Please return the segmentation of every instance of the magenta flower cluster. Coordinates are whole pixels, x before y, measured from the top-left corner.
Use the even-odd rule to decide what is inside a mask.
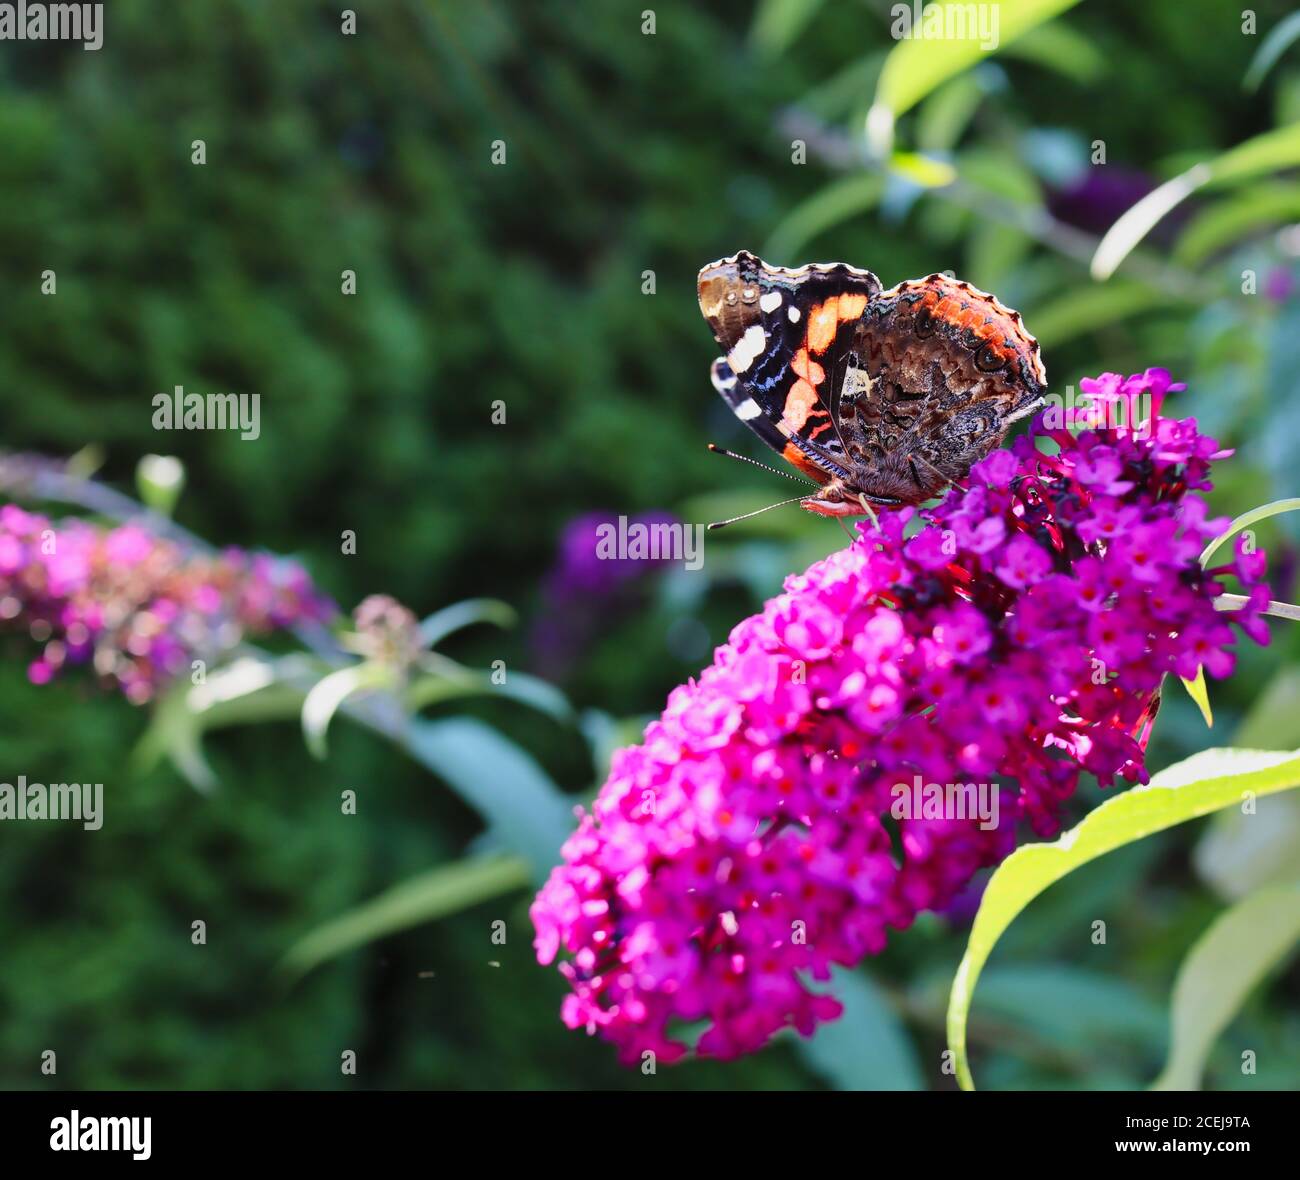
[[[11,504],[0,507],[0,631],[22,631],[40,644],[41,654],[29,665],[29,679],[44,685],[68,665],[89,664],[101,678],[116,685],[133,703],[144,703],[195,659],[212,660],[238,643],[245,634],[260,634],[305,620],[328,621],[337,614],[334,605],[316,591],[304,569],[288,560],[231,549],[216,557],[196,556],[134,524],[106,529],[76,518],[56,523]]]
[[[667,1061],[686,1053],[689,1026],[700,1027],[696,1052],[724,1058],[755,1050],[787,1026],[806,1034],[841,1011],[836,999],[809,986],[883,948],[888,932],[952,901],[976,872],[1011,852],[1019,824],[1049,836],[1084,771],[1108,786],[1118,778],[1145,781],[1144,748],[1163,677],[1230,673],[1234,630],[1213,602],[1229,569],[1243,582],[1249,604],[1231,620],[1265,643],[1263,554],[1239,550],[1231,566],[1202,572],[1197,556],[1227,522],[1210,520],[1196,491],[1208,489],[1211,461],[1226,454],[1194,424],[1158,416],[1169,374],[1151,370],[1125,380],[1111,373],[1082,385],[1097,401],[1130,411],[1144,400],[1158,411],[1143,427],[1113,425],[1078,435],[1043,427],[983,461],[909,536],[910,509],[861,526],[859,541],[787,581],[783,593],[737,627],[700,678],[676,689],[639,746],[618,752],[606,783],[531,908],[541,963],[567,952],[560,969],[573,986],[562,1007],[565,1023],[612,1040],[629,1062],[648,1050]],[[985,782],[1000,792],[1000,823],[986,829],[973,817],[896,810],[897,786]]]

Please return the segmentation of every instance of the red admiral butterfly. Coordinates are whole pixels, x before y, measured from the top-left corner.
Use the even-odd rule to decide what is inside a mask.
[[[698,276],[699,305],[725,355],[712,363],[712,383],[731,408],[760,438],[821,488],[800,502],[804,508],[825,516],[870,514],[869,504],[893,506],[923,502],[964,477],[972,466],[1002,442],[1009,426],[1042,406],[1046,379],[1036,340],[1024,330],[1019,313],[964,282],[937,273],[884,290],[875,274],[841,263],[808,265],[792,270],[771,266],[745,251],[703,267]]]

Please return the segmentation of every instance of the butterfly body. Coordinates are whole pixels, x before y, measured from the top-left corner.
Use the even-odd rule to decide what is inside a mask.
[[[937,273],[884,291],[875,274],[841,263],[809,265],[793,270],[771,266],[745,251],[702,268],[698,280],[699,304],[725,354],[712,364],[713,385],[740,419],[821,489],[801,505],[821,515],[861,515],[870,503],[889,505],[920,503],[956,482],[1004,438],[1009,425],[1041,405],[1046,379],[1036,341],[1024,329],[1019,315],[970,285]]]

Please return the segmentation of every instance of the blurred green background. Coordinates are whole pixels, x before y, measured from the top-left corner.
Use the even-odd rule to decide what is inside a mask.
[[[423,614],[472,595],[504,598],[523,616],[514,631],[469,630],[447,649],[479,667],[499,659],[559,681],[585,722],[568,726],[504,701],[441,708],[480,716],[528,750],[577,803],[601,782],[610,741],[634,740],[643,721],[789,573],[846,542],[835,524],[788,509],[711,538],[702,576],[654,572],[609,592],[589,593],[555,572],[562,530],[581,514],[665,510],[697,522],[756,507],[785,493],[782,480],[707,456],[709,439],[755,452],[707,382],[714,345],[694,303],[698,266],[744,246],[781,265],[841,258],[895,281],[947,268],[1022,310],[1058,393],[1084,375],[1164,365],[1190,387],[1170,405],[1237,449],[1212,502],[1230,515],[1300,489],[1300,180],[1280,166],[1198,193],[1161,221],[1107,283],[1089,277],[1090,252],[1126,207],[1188,166],[1300,121],[1300,48],[1284,52],[1253,91],[1242,79],[1288,5],[1258,3],[1259,33],[1243,35],[1239,5],[1214,0],[1084,2],[941,82],[898,119],[892,169],[862,158],[863,127],[891,41],[889,4],[865,1],[361,0],[356,36],[340,35],[340,6],[299,0],[113,0],[100,53],[58,43],[0,44],[0,447],[63,456],[98,445],[103,479],[128,490],[142,453],[176,453],[189,473],[177,520],[209,540],[296,554],[343,607],[382,590]],[[40,689],[25,680],[30,643],[0,640],[0,778],[105,782],[104,831],[8,824],[0,834],[0,1086],[25,1087],[302,1088],[817,1088],[868,1083],[881,1043],[831,1025],[810,1054],[786,1040],[740,1063],[690,1063],[646,1077],[558,1020],[563,981],[533,961],[524,889],[328,961],[286,992],[270,969],[298,937],[397,882],[462,855],[484,825],[447,786],[368,733],[339,721],[325,763],[310,758],[294,721],[222,730],[206,743],[222,787],[204,798],[169,767],[137,774],[129,763],[148,716],[74,677]],[[1165,1061],[1169,988],[1180,960],[1259,858],[1201,822],[1095,863],[1033,905],[1001,944],[980,987],[971,1035],[985,1087],[1141,1087]],[[1149,758],[1154,769],[1211,744],[1300,745],[1298,641],[1277,622],[1270,650],[1247,649],[1232,682],[1213,686],[1213,733],[1180,690],[1168,693]],[[946,991],[966,939],[963,919],[932,916],[901,935],[869,970],[896,1021],[894,1082],[952,1088],[940,1069]],[[1210,1086],[1295,1086],[1300,1039],[1295,968],[1253,998],[1210,1058]],[[262,395],[261,439],[152,430],[151,397],[174,386]],[[1261,528],[1279,598],[1293,599],[1296,535],[1284,517]],[[1294,807],[1275,805],[1283,860],[1300,845]],[[1239,1074],[1240,1047],[1260,1049],[1258,1077]],[[340,816],[339,791],[358,791],[359,815]],[[340,1076],[340,1051],[358,1053],[358,1077]],[[862,1049],[856,1062],[826,1046],[837,1036]],[[1090,945],[1089,922],[1109,922],[1108,945]],[[208,922],[208,946],[189,944],[193,919]],[[507,946],[489,944],[494,919],[507,920]],[[58,273],[57,298],[39,293],[44,270]],[[39,1054],[53,1048],[59,1073],[42,1077]],[[356,271],[357,295],[340,294],[342,270]]]

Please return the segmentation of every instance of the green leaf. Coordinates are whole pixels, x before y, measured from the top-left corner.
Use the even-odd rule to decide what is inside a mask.
[[[392,671],[382,665],[373,663],[362,663],[343,668],[326,675],[311,688],[302,704],[301,719],[305,745],[317,759],[324,760],[327,755],[326,736],[329,725],[336,712],[350,696],[392,685],[394,678]]]
[[[469,858],[430,870],[393,887],[365,903],[317,927],[294,944],[277,965],[274,972],[283,986],[290,986],[316,966],[354,948],[399,931],[448,916],[489,899],[526,886],[529,882],[529,866],[522,858],[493,856]]]
[[[1243,78],[1243,89],[1250,93],[1256,91],[1270,70],[1300,35],[1300,12],[1293,12],[1272,29],[1257,50]]]
[[[506,603],[498,600],[482,598],[465,600],[442,609],[426,617],[420,624],[421,636],[426,647],[434,647],[446,636],[456,631],[477,623],[490,623],[503,628],[513,627],[517,620],[517,613]]]
[[[801,97],[797,104],[799,110],[814,116],[828,124],[841,122],[850,110],[864,102],[874,88],[874,82],[885,55],[882,51],[852,61]]]
[[[1204,667],[1198,668],[1196,677],[1192,680],[1179,677],[1189,695],[1197,705],[1208,728],[1213,728],[1213,718],[1204,671]]]
[[[802,252],[806,244],[823,232],[871,209],[877,204],[884,190],[884,178],[878,174],[868,172],[854,174],[835,181],[798,205],[786,215],[769,237],[763,249],[764,258],[793,260]]]
[[[1175,294],[1138,282],[1112,281],[1103,285],[1081,286],[1063,295],[1054,302],[1026,314],[1026,321],[1043,347],[1054,347],[1088,333],[1151,310],[1177,304],[1180,300]]]
[[[1285,665],[1280,667],[1268,683],[1258,694],[1233,736],[1233,745],[1243,748],[1284,749],[1300,744],[1300,668]]]
[[[1099,243],[1091,263],[1091,274],[1099,281],[1109,278],[1133,249],[1164,216],[1193,193],[1209,185],[1234,183],[1300,164],[1300,125],[1290,125],[1266,132],[1231,149],[1212,161],[1198,163],[1152,191],[1121,215]]]
[[[825,0],[761,0],[756,10],[750,32],[751,43],[758,54],[768,59],[778,56],[794,42],[815,16]]]
[[[1008,279],[1030,253],[1033,247],[1033,239],[1016,227],[982,220],[972,225],[966,241],[967,277],[983,290],[997,290],[1003,288]]]
[[[274,660],[244,655],[209,673],[204,683],[194,686],[182,681],[170,689],[155,703],[150,724],[131,755],[134,768],[139,772],[149,771],[166,756],[193,787],[205,793],[217,787],[217,778],[202,753],[201,740],[205,731],[227,725],[293,718],[298,715],[307,691],[290,682],[311,683],[319,674],[319,663],[304,655],[290,655]]]
[[[185,696],[186,705],[204,731],[230,725],[282,720],[297,717],[307,693],[328,667],[320,660],[298,653],[272,659],[254,656],[242,656],[222,667],[209,672],[205,683],[187,688]]]
[[[1070,1064],[1079,1071],[1092,1070],[1101,1056],[1111,1057],[1114,1046],[1127,1045],[1144,1054],[1163,1053],[1166,1043],[1166,1014],[1132,983],[1062,963],[1044,962],[992,967],[982,974],[979,1020],[991,1039],[1002,1040],[1004,1034],[1013,1034],[1070,1059]]]
[[[1026,211],[1041,210],[1043,203],[1042,187],[1034,173],[1019,160],[1014,152],[1007,149],[976,146],[963,151],[959,160],[959,171],[962,180],[972,187],[977,188],[1024,207]]]
[[[975,147],[962,152],[958,166],[960,177],[970,188],[977,189],[1023,207],[1027,219],[1032,219],[1043,206],[1042,190],[1037,178],[1010,150]],[[1000,290],[1009,272],[1030,252],[1032,241],[1021,227],[976,217],[966,233],[966,276],[986,290]]]
[[[169,690],[155,702],[150,723],[132,753],[132,767],[137,774],[152,770],[165,756],[193,788],[205,794],[214,790],[218,783],[217,776],[204,757],[200,739],[201,729],[185,700],[190,686],[182,685]]]
[[[1300,218],[1300,185],[1279,182],[1245,188],[1216,201],[1193,218],[1180,236],[1174,251],[1174,259],[1184,266],[1195,267],[1211,255],[1258,230],[1273,231],[1279,223],[1290,222]]]
[[[1193,861],[1198,875],[1226,900],[1238,901],[1265,885],[1300,882],[1300,793],[1285,793],[1258,800],[1251,814],[1236,808],[1225,809],[1213,817],[1194,850]],[[1300,745],[1300,668],[1282,666],[1258,695],[1233,735],[1233,745],[1246,748],[1283,749]]]
[[[824,989],[842,1003],[845,1011],[839,1020],[819,1026],[811,1038],[798,1038],[800,1053],[809,1066],[838,1090],[853,1091],[901,1090],[914,1091],[925,1089],[916,1051],[902,1024],[882,992],[866,974],[835,968],[829,985]]]
[[[1251,510],[1233,520],[1226,530],[1211,542],[1201,554],[1200,561],[1202,568],[1207,568],[1210,560],[1220,547],[1240,531],[1259,521],[1288,512],[1300,510],[1300,497],[1277,500]]]
[[[936,4],[927,4],[921,27],[921,35],[902,38],[901,18],[896,18],[890,32],[898,39],[881,71],[874,103],[867,120],[869,138],[874,151],[883,156],[891,148],[894,121],[943,83],[982,59],[1004,48],[1034,28],[1072,7],[1079,0],[1021,0],[1017,3],[985,7],[982,11],[998,13],[998,24],[993,46],[986,46],[978,34],[944,39],[924,37],[926,19],[958,20],[980,8],[949,0]]]
[[[472,695],[497,696],[523,703],[561,722],[573,720],[572,708],[564,694],[550,683],[532,675],[515,671],[508,672],[503,683],[495,683],[489,673],[463,669],[453,676],[432,675],[418,679],[410,687],[406,696],[407,707],[414,711],[444,701]]]
[[[1056,22],[1035,27],[1004,50],[1005,55],[1036,64],[1055,71],[1081,85],[1093,84],[1107,71],[1107,59],[1095,40],[1062,23]]]
[[[1246,791],[1261,796],[1300,785],[1300,750],[1289,752],[1210,749],[1158,773],[1146,787],[1135,787],[1104,802],[1074,828],[1052,843],[1027,845],[1012,853],[992,875],[975,920],[964,957],[953,982],[947,1020],[949,1046],[954,1054],[959,1084],[966,1089],[974,1089],[966,1052],[966,1029],[974,991],[981,969],[1001,935],[1025,906],[1057,880],[1104,853],[1157,832],[1237,803]]]
[[[916,142],[921,151],[949,152],[954,149],[977,112],[987,90],[976,75],[966,74],[957,77],[946,83],[927,98],[918,113],[916,125]]]
[[[90,480],[102,467],[107,457],[102,446],[97,443],[91,443],[84,446],[69,456],[65,464],[65,474],[70,478],[81,480]]]
[[[1225,809],[1216,816],[1194,850],[1193,860],[1197,873],[1225,900],[1236,901],[1265,886],[1300,882],[1300,794],[1289,792],[1257,800],[1253,813],[1244,813],[1238,808]]]
[[[957,177],[956,169],[950,164],[918,153],[906,152],[894,152],[889,161],[890,170],[909,182],[924,188],[940,188],[951,184]]]
[[[1035,962],[1045,955],[1055,955],[1067,952],[1075,945],[1076,930],[1087,927],[1097,914],[1122,905],[1144,886],[1160,854],[1157,841],[1140,841],[1116,850],[1105,858],[1081,867],[1073,876],[1068,889],[1057,890],[1040,904],[1029,906],[999,939],[1000,954],[1012,957],[1007,961]],[[950,969],[945,982],[942,1006],[946,1006],[952,978]]]
[[[1192,947],[1178,972],[1172,996],[1172,1042],[1169,1058],[1162,1072],[1150,1087],[1154,1090],[1198,1090],[1208,1056],[1217,1038],[1226,1028],[1256,985],[1288,956],[1300,938],[1300,885],[1269,887],[1251,895],[1222,914]]]
[[[448,783],[462,798],[484,816],[503,843],[529,860],[535,880],[542,880],[559,858],[559,849],[574,827],[571,803],[528,753],[478,720],[457,717],[432,721],[412,719],[407,730],[407,748],[424,766]]]
[[[1277,128],[1261,134],[1230,149],[1208,165],[1211,174],[1209,183],[1215,185],[1235,183],[1292,167],[1300,162],[1300,123]]]

